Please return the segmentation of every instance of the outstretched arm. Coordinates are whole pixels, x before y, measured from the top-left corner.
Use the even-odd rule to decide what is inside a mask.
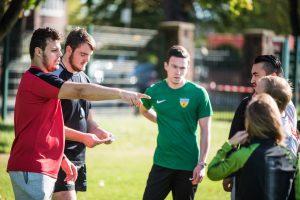
[[[60,89],[58,97],[60,99],[83,99],[93,101],[118,99],[122,99],[126,101],[131,105],[139,106],[141,103],[140,99],[142,98],[146,98],[150,99],[151,98],[147,95],[131,91],[124,90],[116,88],[112,88],[101,86],[96,84],[88,83],[82,83],[68,82],[68,81],[64,83]]]

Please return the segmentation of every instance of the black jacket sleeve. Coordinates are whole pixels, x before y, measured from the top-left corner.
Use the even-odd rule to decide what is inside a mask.
[[[250,100],[251,100],[251,96],[247,96],[249,97],[244,98],[239,105],[236,111],[235,112],[234,117],[232,121],[230,130],[228,139],[229,139],[239,131],[244,130],[245,130],[245,114],[246,108]]]

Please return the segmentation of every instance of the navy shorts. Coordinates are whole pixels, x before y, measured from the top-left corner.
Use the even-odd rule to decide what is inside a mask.
[[[64,180],[66,176],[65,172],[60,168],[58,175],[57,180],[55,184],[54,192],[66,191],[70,191],[74,190],[79,191],[86,191],[87,187],[86,174],[86,166],[85,164],[81,164],[79,165],[75,163],[72,163],[76,166],[78,174],[77,181],[76,179],[75,185],[71,184],[69,184],[66,182]]]

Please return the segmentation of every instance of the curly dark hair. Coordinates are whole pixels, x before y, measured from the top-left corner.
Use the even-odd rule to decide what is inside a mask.
[[[61,38],[60,34],[55,29],[48,27],[45,28],[40,28],[34,31],[34,32],[31,38],[29,50],[31,59],[33,59],[34,55],[34,51],[36,47],[38,47],[42,49],[44,51],[47,45],[47,40],[51,39],[52,40],[60,40]]]

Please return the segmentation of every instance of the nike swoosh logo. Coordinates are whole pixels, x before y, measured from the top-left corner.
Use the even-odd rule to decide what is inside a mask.
[[[165,102],[167,100],[157,100],[156,103],[159,104]]]

